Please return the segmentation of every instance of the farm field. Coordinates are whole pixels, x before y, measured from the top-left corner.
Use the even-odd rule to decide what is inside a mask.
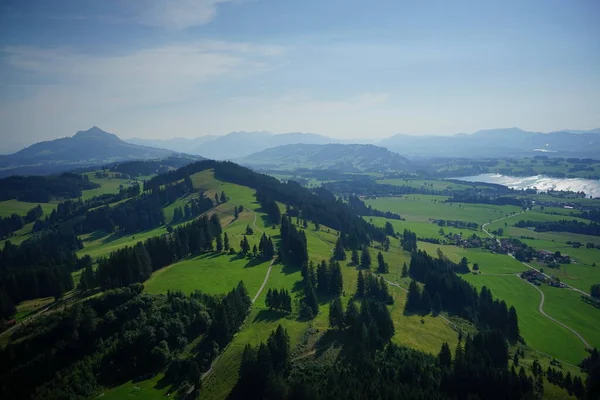
[[[417,195],[407,195],[396,197],[385,197],[374,199],[366,199],[365,204],[369,205],[376,209],[384,211],[390,211],[399,214],[408,221],[414,221],[427,222],[431,218],[435,219],[458,220],[482,224],[521,211],[520,207],[512,206],[500,206],[481,204],[451,203],[443,203],[448,197],[443,196]]]

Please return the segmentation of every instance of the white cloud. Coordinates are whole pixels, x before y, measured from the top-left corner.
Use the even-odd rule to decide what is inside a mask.
[[[181,30],[192,27],[206,24],[212,21],[215,17],[217,13],[217,8],[219,4],[228,2],[232,0],[147,0],[134,3],[140,10],[137,16],[138,21],[143,24],[177,30]]]
[[[53,136],[63,136],[93,124],[101,125],[140,109],[156,107],[167,107],[171,104],[176,104],[209,101],[214,94],[205,88],[214,84],[227,86],[272,69],[279,65],[284,49],[275,46],[219,41],[199,41],[138,50],[128,54],[116,55],[93,55],[76,52],[68,48],[47,49],[21,46],[6,47],[0,50],[0,59],[6,66],[26,75],[22,83],[0,78],[0,86],[10,87],[14,95],[0,102],[0,108],[6,112],[0,119],[0,131],[7,132],[15,131],[45,134],[56,132]],[[44,83],[34,85],[18,86],[32,81]]]

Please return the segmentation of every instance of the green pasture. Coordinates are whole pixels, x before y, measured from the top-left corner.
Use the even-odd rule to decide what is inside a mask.
[[[430,218],[436,219],[457,220],[481,224],[504,217],[513,213],[521,211],[519,207],[511,206],[498,206],[482,204],[458,203],[443,203],[448,198],[443,196],[415,195],[410,194],[399,197],[383,197],[375,199],[369,199],[365,200],[365,204],[369,205],[376,209],[383,211],[390,211],[399,214],[408,221],[428,222]]]
[[[44,217],[52,212],[57,206],[58,202],[43,203],[27,202],[20,201],[15,199],[0,201],[0,217],[7,217],[13,214],[17,214],[23,216],[25,216],[29,210],[40,205],[44,213]]]
[[[600,321],[600,309],[593,306],[585,302],[581,298],[581,294],[573,290],[562,288],[557,288],[544,285],[539,288],[544,292],[545,296],[544,311],[549,315],[574,329],[583,336],[590,345],[594,347],[600,348],[600,324],[597,323]]]

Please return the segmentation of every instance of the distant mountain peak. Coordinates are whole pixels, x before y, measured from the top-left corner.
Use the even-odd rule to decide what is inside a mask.
[[[118,141],[122,141],[117,135],[104,131],[96,126],[94,126],[89,129],[84,131],[78,131],[72,138],[93,138],[107,140]]]

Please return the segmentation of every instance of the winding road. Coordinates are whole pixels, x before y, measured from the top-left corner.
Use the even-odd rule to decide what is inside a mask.
[[[567,325],[548,315],[543,309],[545,298],[544,293],[535,285],[529,282],[528,283],[532,286],[541,294],[541,300],[539,305],[538,310],[541,314],[555,323],[563,327],[568,330],[572,333],[583,343],[586,348],[591,348],[590,344],[584,339],[582,335],[572,328]],[[485,227],[490,224],[524,213],[525,211],[523,212],[504,217],[487,223],[482,225],[482,229],[490,238],[495,238],[498,243],[501,241],[488,232]],[[530,269],[534,270],[539,273],[543,275],[549,279],[553,279],[553,278],[528,264],[524,262],[517,260]],[[564,285],[569,289],[573,290],[583,295],[590,296],[589,294],[582,291],[567,284]],[[518,273],[514,275],[520,279],[522,279]],[[516,260],[513,254],[507,254],[511,257]]]

